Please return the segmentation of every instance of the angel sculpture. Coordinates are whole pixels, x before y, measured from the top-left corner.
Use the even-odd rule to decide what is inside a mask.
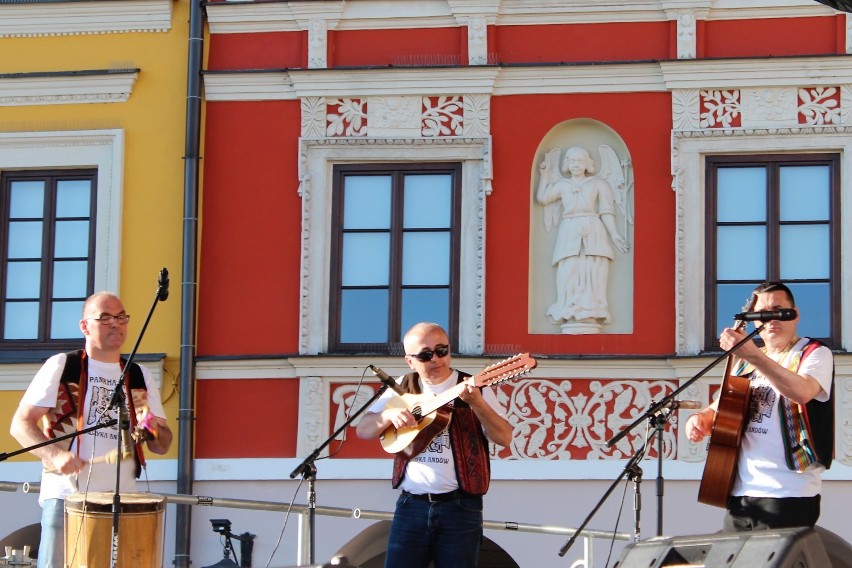
[[[602,325],[611,321],[606,292],[610,265],[614,258],[614,252],[610,244],[610,239],[620,251],[625,253],[630,249],[627,241],[618,231],[615,221],[616,206],[626,214],[628,210],[624,176],[619,160],[611,147],[602,144],[599,149],[603,166],[600,175],[595,175],[595,165],[588,151],[581,147],[570,147],[566,152],[560,168],[560,149],[556,148],[548,152],[540,166],[540,179],[536,197],[537,201],[544,206],[544,227],[549,232],[558,222],[559,227],[551,261],[556,268],[556,301],[548,307],[547,314],[551,321],[562,326],[565,333],[597,333]]]

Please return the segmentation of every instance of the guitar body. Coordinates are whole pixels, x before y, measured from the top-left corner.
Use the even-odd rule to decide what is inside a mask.
[[[729,354],[726,366],[712,431],[708,445],[708,453],[698,495],[698,501],[705,504],[725,508],[736,476],[740,448],[746,420],[749,415],[751,390],[749,378],[732,375],[734,356]],[[757,295],[753,293],[743,307],[744,312],[751,311],[757,302]],[[736,322],[734,329],[741,330],[746,324],[745,320]]]
[[[407,393],[390,399],[387,403],[386,408],[399,408],[408,410],[419,420],[415,426],[398,429],[391,427],[387,428],[380,437],[381,446],[389,453],[396,453],[403,452],[407,457],[412,457],[420,453],[430,444],[432,440],[446,428],[450,421],[451,411],[447,408],[442,407],[426,415],[422,415],[422,404],[435,397],[428,395]]]
[[[710,505],[725,508],[735,479],[740,447],[750,404],[749,378],[729,375],[724,380],[712,432],[708,446],[708,451],[703,475],[699,488],[698,501]]]

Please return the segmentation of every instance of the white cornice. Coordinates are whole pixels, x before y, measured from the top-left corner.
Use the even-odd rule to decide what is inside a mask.
[[[356,2],[303,3],[299,2],[250,2],[240,1],[209,4],[206,9],[211,33],[242,33],[305,30],[305,20],[318,17],[334,21],[338,30],[373,29],[397,29],[451,27],[465,24],[467,18],[474,15],[485,16],[488,24],[511,25],[530,25],[664,21],[673,19],[681,12],[693,12],[700,17],[712,20],[817,16],[831,16],[837,12],[812,0],[671,0],[617,0],[609,3],[596,0],[364,0]],[[327,5],[324,13],[305,12],[310,6]]]
[[[494,87],[494,95],[565,93],[614,92],[652,92],[665,90],[659,65],[655,63],[639,63],[641,64],[578,65],[547,67],[506,67],[501,69]]]
[[[319,71],[273,71],[266,73],[213,73],[204,75],[206,97],[208,101],[235,100],[290,100],[307,97],[332,96],[422,95],[426,93],[433,95],[472,94],[492,94],[498,69],[494,68],[447,68],[426,69],[411,69]]]
[[[136,32],[163,32],[171,29],[172,7],[173,0],[121,0],[106,1],[60,2],[37,2],[21,4],[0,3],[0,37],[60,36]]]
[[[827,57],[727,60],[674,61],[660,63],[662,74],[667,90],[688,89],[796,86],[804,85],[813,86],[834,86],[852,82],[852,56],[833,56]]]
[[[207,98],[211,101],[236,100],[287,100],[315,96],[346,96],[476,94],[496,95],[643,92],[660,92],[687,89],[711,89],[792,86],[828,86],[852,83],[852,56],[696,61],[674,61],[658,63],[575,65],[544,67],[465,67],[443,68],[341,70],[301,70],[231,73],[209,73],[204,76]]]
[[[16,106],[123,102],[127,101],[138,76],[138,70],[116,71],[93,72],[76,75],[40,75],[0,76],[0,106]]]

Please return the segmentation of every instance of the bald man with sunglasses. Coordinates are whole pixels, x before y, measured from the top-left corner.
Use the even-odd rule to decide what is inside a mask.
[[[489,442],[505,447],[511,443],[512,430],[490,386],[482,389],[468,385],[451,404],[449,425],[418,454],[411,456],[399,451],[394,460],[392,487],[401,489],[389,537],[385,568],[424,568],[433,561],[435,568],[472,568],[478,566],[478,552],[482,537],[482,499],[490,483]],[[397,381],[405,393],[438,395],[470,376],[452,368],[448,335],[438,324],[423,322],[415,325],[404,335],[405,361],[412,370]],[[408,409],[386,404],[397,395],[389,389],[362,417],[357,427],[358,437],[365,439],[376,439],[389,428],[399,429],[418,425],[418,420]]]

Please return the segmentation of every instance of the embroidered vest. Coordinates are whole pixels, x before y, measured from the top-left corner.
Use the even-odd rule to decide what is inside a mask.
[[[817,462],[829,470],[834,456],[834,416],[835,412],[834,391],[834,369],[832,369],[832,386],[828,401],[822,402],[812,399],[804,407],[783,396],[779,396],[778,410],[785,450],[785,455],[788,468],[795,471],[803,471],[811,464]],[[802,361],[824,343],[810,338],[800,351],[792,353],[787,368],[792,372],[797,373]],[[742,362],[741,371],[736,374],[754,377],[754,368]]]
[[[796,431],[795,440],[787,440],[785,435],[786,446],[788,450],[788,468],[793,469],[803,469],[801,465],[807,466],[797,456],[798,442],[803,439],[812,440],[815,453],[811,462],[816,461],[823,465],[826,469],[830,468],[834,455],[834,433],[835,429],[834,418],[835,413],[834,372],[832,367],[832,387],[827,401],[823,402],[812,399],[803,407],[783,397],[781,403],[783,424],[787,426],[786,420],[793,426],[792,430]],[[794,362],[797,371],[803,360],[817,348],[825,345],[818,340],[810,339],[805,345],[798,357],[794,354]],[[789,407],[793,420],[785,416],[784,409]]]
[[[450,442],[454,460],[457,480],[462,490],[473,495],[483,495],[487,492],[490,482],[490,467],[488,442],[482,430],[481,424],[470,406],[457,397],[453,404],[452,415],[449,427]],[[400,451],[394,459],[392,486],[398,488],[404,477],[406,467],[410,458]],[[401,387],[406,393],[421,394],[418,373],[408,373],[402,380]],[[471,375],[458,371],[459,383]]]
[[[83,405],[79,402],[84,399],[88,383],[88,357],[83,349],[66,353],[66,362],[60,380],[55,408],[47,412],[47,424],[44,434],[51,439],[79,431],[83,422]],[[141,368],[134,362],[125,376],[125,389],[129,410],[131,431],[135,428],[137,422],[135,409],[138,404],[145,404],[147,400],[147,388]],[[138,478],[145,463],[141,445],[135,444],[134,458],[136,465],[136,477]],[[121,365],[124,369],[125,360],[121,359]],[[69,450],[73,442],[73,437],[68,446]],[[127,395],[129,385],[130,396]]]

